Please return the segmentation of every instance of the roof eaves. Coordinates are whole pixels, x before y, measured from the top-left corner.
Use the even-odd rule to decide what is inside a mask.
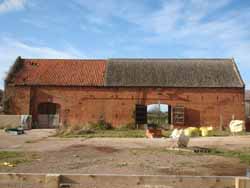
[[[239,70],[237,65],[233,57],[232,59],[232,64],[233,62],[234,69],[236,72],[237,76],[240,81],[243,88],[245,88],[245,84]]]
[[[23,58],[22,60],[21,56],[18,56],[15,61],[14,63],[10,68],[6,77],[4,81],[6,86],[11,80],[15,73],[19,71],[22,67],[23,66],[22,62]]]

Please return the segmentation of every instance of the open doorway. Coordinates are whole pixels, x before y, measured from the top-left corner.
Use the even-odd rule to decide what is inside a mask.
[[[170,128],[171,122],[171,106],[169,105],[158,103],[160,104],[153,104],[147,105],[147,120],[148,124],[156,124],[163,128],[168,129]]]

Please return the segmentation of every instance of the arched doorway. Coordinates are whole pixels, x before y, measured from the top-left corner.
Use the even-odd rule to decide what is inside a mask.
[[[38,106],[38,128],[55,128],[59,126],[59,122],[60,106],[59,104],[48,102],[44,102],[46,103],[40,103]]]
[[[168,129],[170,128],[171,122],[171,106],[166,104],[162,104],[160,103],[158,104],[151,104],[147,105],[147,120],[148,124],[152,124],[150,123],[156,124],[163,128]]]

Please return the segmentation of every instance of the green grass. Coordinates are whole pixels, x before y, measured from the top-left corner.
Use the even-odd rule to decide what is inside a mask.
[[[102,137],[120,138],[144,138],[145,136],[145,130],[138,129],[129,129],[125,130],[121,129],[115,129],[111,130],[97,130],[87,133],[76,134],[72,133],[62,134],[56,136],[58,136],[66,138],[79,137],[91,138]],[[163,136],[166,137],[170,137],[168,136],[172,133],[169,131],[163,131]]]
[[[9,159],[13,158],[24,157],[24,153],[20,152],[8,151],[0,151],[0,160]]]
[[[0,164],[5,163],[3,162],[8,162],[16,166],[17,165],[22,163],[29,162],[36,158],[37,158],[37,156],[33,154],[32,155],[28,155],[23,152],[7,151],[0,151]]]
[[[141,138],[145,137],[145,130],[143,129],[137,129],[136,130],[135,125],[131,124],[122,126],[117,128],[113,128],[109,125],[111,124],[99,123],[96,124],[92,123],[88,123],[90,124],[83,125],[67,126],[60,128],[54,136],[62,137],[66,138],[79,137],[91,138],[98,137],[109,137],[114,138],[112,137],[121,138]],[[213,130],[213,131],[209,133],[209,137],[218,136],[228,136],[232,135],[229,131],[225,131]],[[162,128],[163,137],[169,138],[172,132],[173,131],[167,131],[163,129]],[[236,135],[250,135],[250,133],[242,132],[243,133],[239,133]],[[26,143],[33,143],[37,141],[35,141],[26,141]]]
[[[244,164],[250,165],[250,149],[245,149],[240,151],[238,150],[228,150],[216,148],[209,148],[212,150],[208,153],[196,153],[185,151],[181,151],[165,150],[168,152],[175,153],[173,154],[179,155],[192,156],[196,155],[205,156],[211,155],[216,156],[226,157],[230,158],[234,158],[239,159],[241,163],[246,163]]]
[[[72,131],[61,132],[55,135],[56,136],[62,137],[65,138],[82,137],[89,138],[107,137],[116,138],[142,138],[146,137],[145,132],[145,130],[139,129],[115,128],[117,129],[105,130],[100,130],[100,129],[88,131],[76,132]],[[231,136],[232,134],[228,131],[216,131],[218,130],[214,131],[207,137],[216,137]],[[170,137],[172,131],[168,131],[162,130],[163,136],[163,137],[168,138]],[[250,133],[243,132],[236,135],[250,135]],[[33,143],[32,141],[28,141],[25,143]]]
[[[17,165],[23,163],[30,162],[30,160],[25,158],[26,159],[15,159],[10,161],[10,163],[15,164],[13,165]]]
[[[159,114],[156,112],[152,113],[148,113],[147,117],[148,119],[148,123],[153,123],[164,127],[169,128],[170,125],[168,125],[168,114],[164,113],[161,113],[159,117]]]
[[[219,137],[232,136],[233,135],[229,130],[223,131],[217,130],[213,130],[211,134],[210,133],[209,137],[213,136],[211,137]],[[239,133],[235,134],[238,136],[250,135],[250,132],[241,132]]]
[[[73,137],[84,137],[88,138],[101,137],[106,137],[129,138],[141,138],[145,137],[145,131],[143,130],[95,130],[95,131],[88,133],[74,134],[68,133],[70,134],[60,135],[60,137],[64,137],[68,138]]]
[[[26,143],[35,143],[33,141],[29,140],[27,141],[24,142]]]
[[[212,149],[210,153],[208,154],[219,156],[234,158],[236,158],[240,159],[241,162],[250,165],[250,150],[247,150],[247,149],[243,151],[234,151],[219,149]]]

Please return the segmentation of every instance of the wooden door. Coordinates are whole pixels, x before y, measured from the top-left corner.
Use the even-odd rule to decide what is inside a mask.
[[[138,104],[136,105],[135,118],[136,123],[135,121],[135,123],[140,125],[148,123],[147,122],[147,106]]]
[[[185,124],[185,110],[184,106],[175,106],[173,109],[173,124],[175,125],[179,125],[181,126]]]

